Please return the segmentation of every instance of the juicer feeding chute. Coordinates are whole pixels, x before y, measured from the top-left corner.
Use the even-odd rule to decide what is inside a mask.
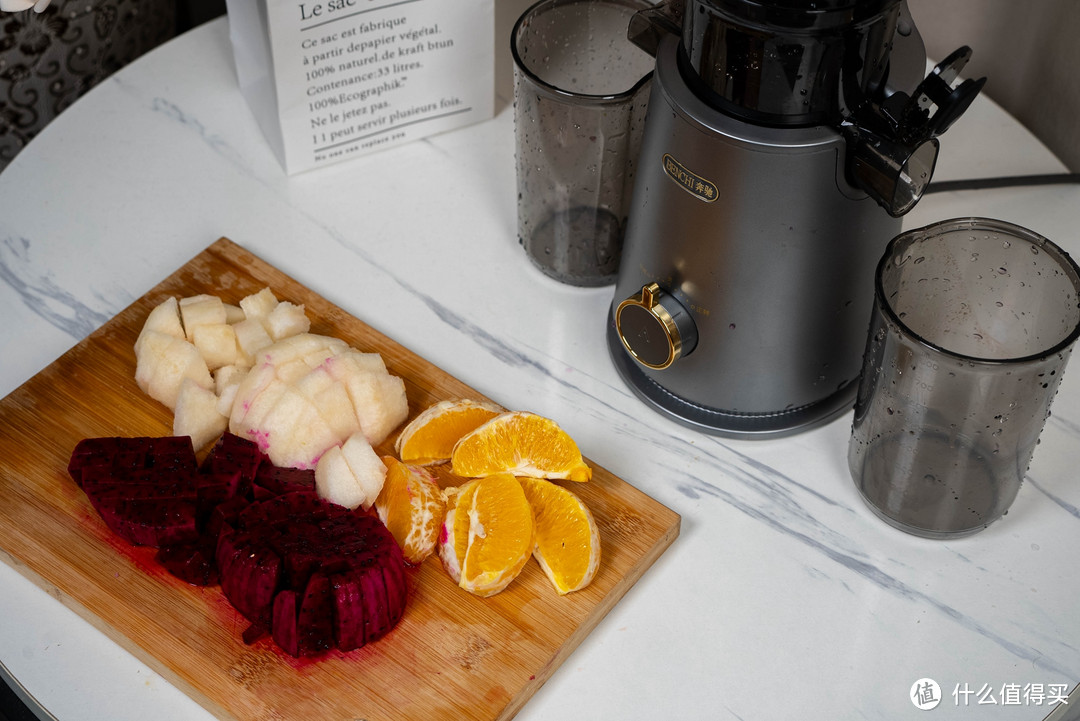
[[[779,436],[817,425],[846,410],[853,399],[870,310],[873,269],[886,243],[900,230],[899,218],[916,204],[932,177],[939,147],[937,138],[964,112],[985,81],[958,79],[972,51],[962,47],[927,75],[925,49],[903,0],[668,0],[633,16],[627,36],[657,58],[653,86],[608,333],[609,346],[618,371],[644,400],[672,418],[713,433],[736,436]]]

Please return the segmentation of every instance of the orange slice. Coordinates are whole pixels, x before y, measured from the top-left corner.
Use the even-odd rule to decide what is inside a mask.
[[[532,552],[534,533],[533,513],[520,484],[511,473],[497,473],[467,483],[450,496],[440,541],[439,553],[445,569],[460,587],[478,596],[487,597],[502,591],[518,576]]]
[[[534,512],[536,530],[532,554],[561,596],[581,589],[589,584],[597,572],[601,557],[599,531],[593,516],[587,506],[570,490],[546,480],[520,477],[519,481]]]
[[[509,472],[519,476],[564,479],[581,482],[591,479],[591,470],[584,462],[576,443],[554,421],[536,414],[525,412],[511,412],[496,416],[460,439],[451,453],[452,473],[464,477],[478,477],[500,472]]]
[[[455,583],[460,585],[462,564],[467,551],[469,522],[468,512],[472,505],[479,478],[457,487],[448,487],[445,491],[446,503],[444,520],[439,539],[438,553],[444,569]]]
[[[402,430],[395,442],[395,451],[402,461],[423,465],[428,465],[448,460],[455,443],[463,436],[502,412],[498,407],[487,403],[464,399],[451,401],[441,401],[423,411]]]
[[[445,504],[441,490],[429,472],[421,467],[409,465],[387,455],[381,459],[387,468],[384,484],[374,504],[379,517],[398,543],[406,560],[412,564],[419,564],[435,551],[445,514]]]

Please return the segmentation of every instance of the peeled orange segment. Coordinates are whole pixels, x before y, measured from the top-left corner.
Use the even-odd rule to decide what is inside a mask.
[[[478,596],[487,597],[502,591],[518,576],[533,551],[534,526],[532,509],[518,480],[511,473],[497,473],[468,482],[450,501],[440,543],[440,556],[447,571],[460,587]]]
[[[432,476],[422,467],[409,465],[387,455],[381,459],[387,468],[385,482],[374,504],[379,518],[389,530],[401,548],[406,561],[415,565],[420,564],[435,551],[445,514],[445,504],[442,492]]]
[[[449,460],[453,447],[459,439],[483,423],[500,414],[502,410],[491,404],[466,399],[450,401],[441,401],[422,412],[402,430],[395,443],[395,450],[401,460],[408,463],[428,465]]]
[[[533,510],[536,527],[532,554],[561,596],[583,588],[591,582],[599,567],[601,551],[598,527],[591,512],[575,493],[547,480],[531,478],[518,479]]]
[[[461,569],[468,546],[469,512],[478,484],[479,478],[457,487],[450,487],[445,490],[446,504],[444,519],[440,534],[438,550],[443,567],[454,582],[460,585]]]
[[[514,475],[584,482],[590,480],[592,471],[584,462],[576,443],[553,421],[542,416],[526,412],[510,412],[496,416],[460,439],[451,453],[452,473],[464,477],[479,477],[501,472],[509,472]]]

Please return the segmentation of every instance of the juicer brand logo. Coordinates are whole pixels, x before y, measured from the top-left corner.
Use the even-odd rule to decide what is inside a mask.
[[[666,153],[663,157],[663,165],[665,173],[686,190],[706,202],[714,202],[718,196],[718,190],[713,183],[690,171],[673,157]]]

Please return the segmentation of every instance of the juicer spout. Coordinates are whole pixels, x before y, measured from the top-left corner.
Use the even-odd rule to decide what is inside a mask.
[[[630,20],[627,36],[630,41],[655,58],[661,40],[667,35],[681,36],[686,0],[664,0],[651,8],[638,11]]]
[[[851,182],[866,192],[892,216],[903,216],[917,203],[931,180],[939,148],[938,138],[966,111],[985,83],[986,78],[959,80],[960,72],[971,57],[971,49],[965,46],[955,51],[933,69],[911,94],[899,91],[878,102],[865,102],[841,126],[848,141],[847,170]]]

